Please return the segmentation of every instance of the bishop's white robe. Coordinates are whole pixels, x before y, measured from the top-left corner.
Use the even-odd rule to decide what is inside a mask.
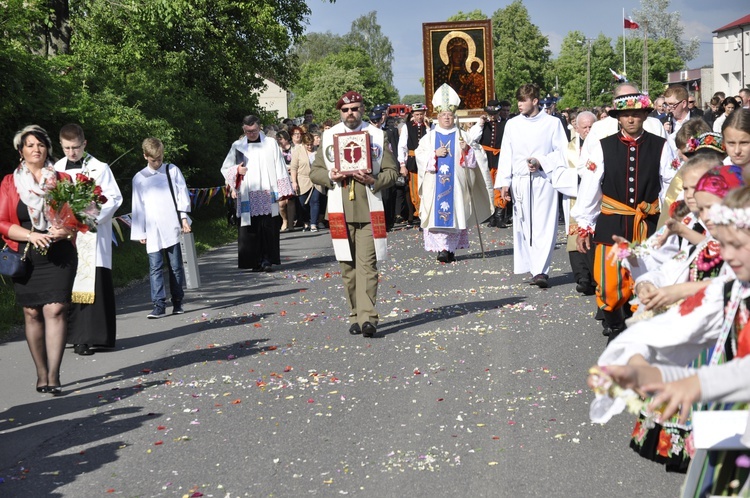
[[[421,139],[415,153],[418,168],[419,190],[421,201],[419,214],[422,228],[426,231],[433,230],[445,232],[465,230],[476,224],[475,216],[480,223],[490,216],[492,210],[482,170],[487,168],[487,159],[481,146],[471,142],[467,135],[463,134],[465,142],[471,146],[461,164],[462,158],[461,145],[456,134],[461,133],[456,126],[448,130],[438,127],[433,128]],[[454,187],[451,192],[453,211],[453,222],[451,227],[437,226],[434,219],[438,210],[435,198],[437,161],[435,156],[437,132],[443,135],[453,134],[455,138],[450,146],[450,153],[454,159]]]
[[[533,275],[549,274],[552,255],[556,241],[558,214],[557,192],[572,196],[576,195],[578,178],[575,170],[568,167],[565,155],[568,141],[560,120],[542,111],[532,117],[518,115],[507,122],[502,142],[495,188],[510,187],[513,198],[514,274],[529,272]],[[542,167],[531,176],[527,162],[528,158],[536,158]]]

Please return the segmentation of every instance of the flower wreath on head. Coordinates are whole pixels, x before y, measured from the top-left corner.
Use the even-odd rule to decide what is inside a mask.
[[[750,208],[732,208],[719,204],[714,204],[710,209],[709,215],[712,222],[716,225],[728,225],[732,224],[739,228],[750,228]]]
[[[687,154],[695,152],[700,149],[706,148],[720,152],[725,152],[725,147],[723,143],[723,139],[721,133],[711,132],[707,132],[690,138],[687,142],[683,152]]]
[[[618,111],[623,110],[631,110],[651,108],[652,106],[651,101],[647,95],[640,94],[636,95],[629,95],[614,99],[613,103],[614,109]]]

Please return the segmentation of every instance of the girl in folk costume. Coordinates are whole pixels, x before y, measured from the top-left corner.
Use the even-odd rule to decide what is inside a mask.
[[[716,278],[704,289],[660,315],[632,326],[610,344],[598,360],[598,365],[606,365],[607,373],[616,374],[615,380],[625,387],[637,387],[656,382],[669,382],[685,375],[685,365],[697,359],[709,348],[708,364],[712,366],[722,364],[733,359],[747,357],[750,353],[750,239],[750,187],[744,187],[731,191],[720,205],[713,205],[709,216],[715,226],[712,233],[721,244],[721,254],[725,262],[735,275]],[[747,477],[748,467],[742,463],[750,452],[746,450],[744,456],[732,451],[709,452],[707,459],[694,461],[689,472],[693,489],[686,490],[691,496],[734,495]],[[743,406],[721,404],[698,408],[713,410],[741,409]],[[610,369],[609,365],[625,365],[631,368]],[[592,406],[592,413],[596,411],[596,405],[606,398],[599,398]],[[662,446],[668,447],[665,437]]]
[[[731,114],[724,123],[722,130],[722,134],[728,158],[725,164],[729,163],[742,168],[744,178],[746,183],[750,183],[750,109],[740,108]]]
[[[475,143],[470,147],[471,140],[457,126],[455,112],[461,102],[459,96],[449,85],[443,84],[435,93],[432,104],[438,113],[438,124],[420,140],[416,155],[421,202],[419,215],[423,231],[426,251],[438,252],[437,261],[445,263],[454,262],[456,249],[469,248],[468,227],[488,218],[492,212],[488,191],[480,168],[487,169],[486,156],[480,146]]]
[[[660,270],[648,273],[637,279],[636,292],[643,306],[651,312],[670,306],[708,286],[712,278],[726,273],[719,251],[719,243],[709,234],[714,228],[709,216],[709,211],[714,204],[719,204],[730,190],[743,185],[739,169],[733,165],[711,169],[696,181],[692,178],[701,164],[688,162],[684,167],[685,200],[700,217],[700,223],[691,228],[681,222],[679,232],[689,236],[698,235],[694,228],[707,228],[706,236],[700,235],[702,242],[686,244],[676,257],[664,264]],[[690,459],[687,449],[691,447],[690,424],[678,423],[676,416],[673,420],[665,419],[661,424],[653,422],[652,414],[642,411],[636,424],[630,446],[643,457],[664,464],[667,471],[686,472]],[[690,365],[695,368],[707,363],[707,355],[711,352],[707,350]],[[662,443],[668,438],[672,443],[668,448]]]

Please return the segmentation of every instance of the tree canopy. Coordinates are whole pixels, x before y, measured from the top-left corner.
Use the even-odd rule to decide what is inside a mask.
[[[377,21],[376,12],[373,11],[354,20],[348,33],[342,36],[329,33],[310,33],[293,49],[301,61],[299,79],[292,87],[292,97],[290,103],[290,115],[301,115],[306,108],[312,109],[318,121],[330,118],[338,121],[339,117],[334,105],[345,91],[354,90],[362,93],[366,108],[379,104],[397,103],[399,96],[393,84],[393,50],[390,40],[382,33]]]
[[[0,144],[0,154],[7,169],[17,164],[17,152],[12,151],[9,136],[28,123],[37,123],[47,128],[56,144],[56,131],[67,122],[79,122],[86,130],[90,151],[107,161],[126,153],[114,171],[126,191],[133,173],[143,166],[140,142],[147,136],[157,136],[164,141],[167,159],[180,165],[192,182],[221,183],[218,171],[229,144],[239,135],[242,115],[260,112],[257,95],[266,77],[288,88],[298,77],[298,66],[290,48],[301,39],[310,11],[305,0],[6,0],[8,7],[0,12],[0,89],[4,95],[0,107],[0,130],[5,138]],[[69,44],[65,43],[64,33],[69,29]]]
[[[530,83],[536,83],[545,88],[545,68],[549,63],[551,56],[548,38],[542,34],[539,28],[531,23],[528,11],[521,0],[515,0],[506,7],[498,9],[492,16],[494,44],[495,87],[498,98],[508,98],[514,96],[517,89],[521,84]]]

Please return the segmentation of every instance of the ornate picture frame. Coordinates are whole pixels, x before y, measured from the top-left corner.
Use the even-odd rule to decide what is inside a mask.
[[[461,116],[480,116],[488,101],[494,98],[494,68],[492,28],[491,19],[479,21],[471,21],[428,23],[423,23],[423,39],[425,95],[429,116],[434,114],[432,100],[435,89],[447,82],[458,94],[462,101],[457,114]]]
[[[350,176],[359,171],[363,171],[372,170],[372,164],[370,140],[370,134],[365,131],[357,131],[353,132],[335,134],[333,138],[334,152],[334,164],[341,174]]]

